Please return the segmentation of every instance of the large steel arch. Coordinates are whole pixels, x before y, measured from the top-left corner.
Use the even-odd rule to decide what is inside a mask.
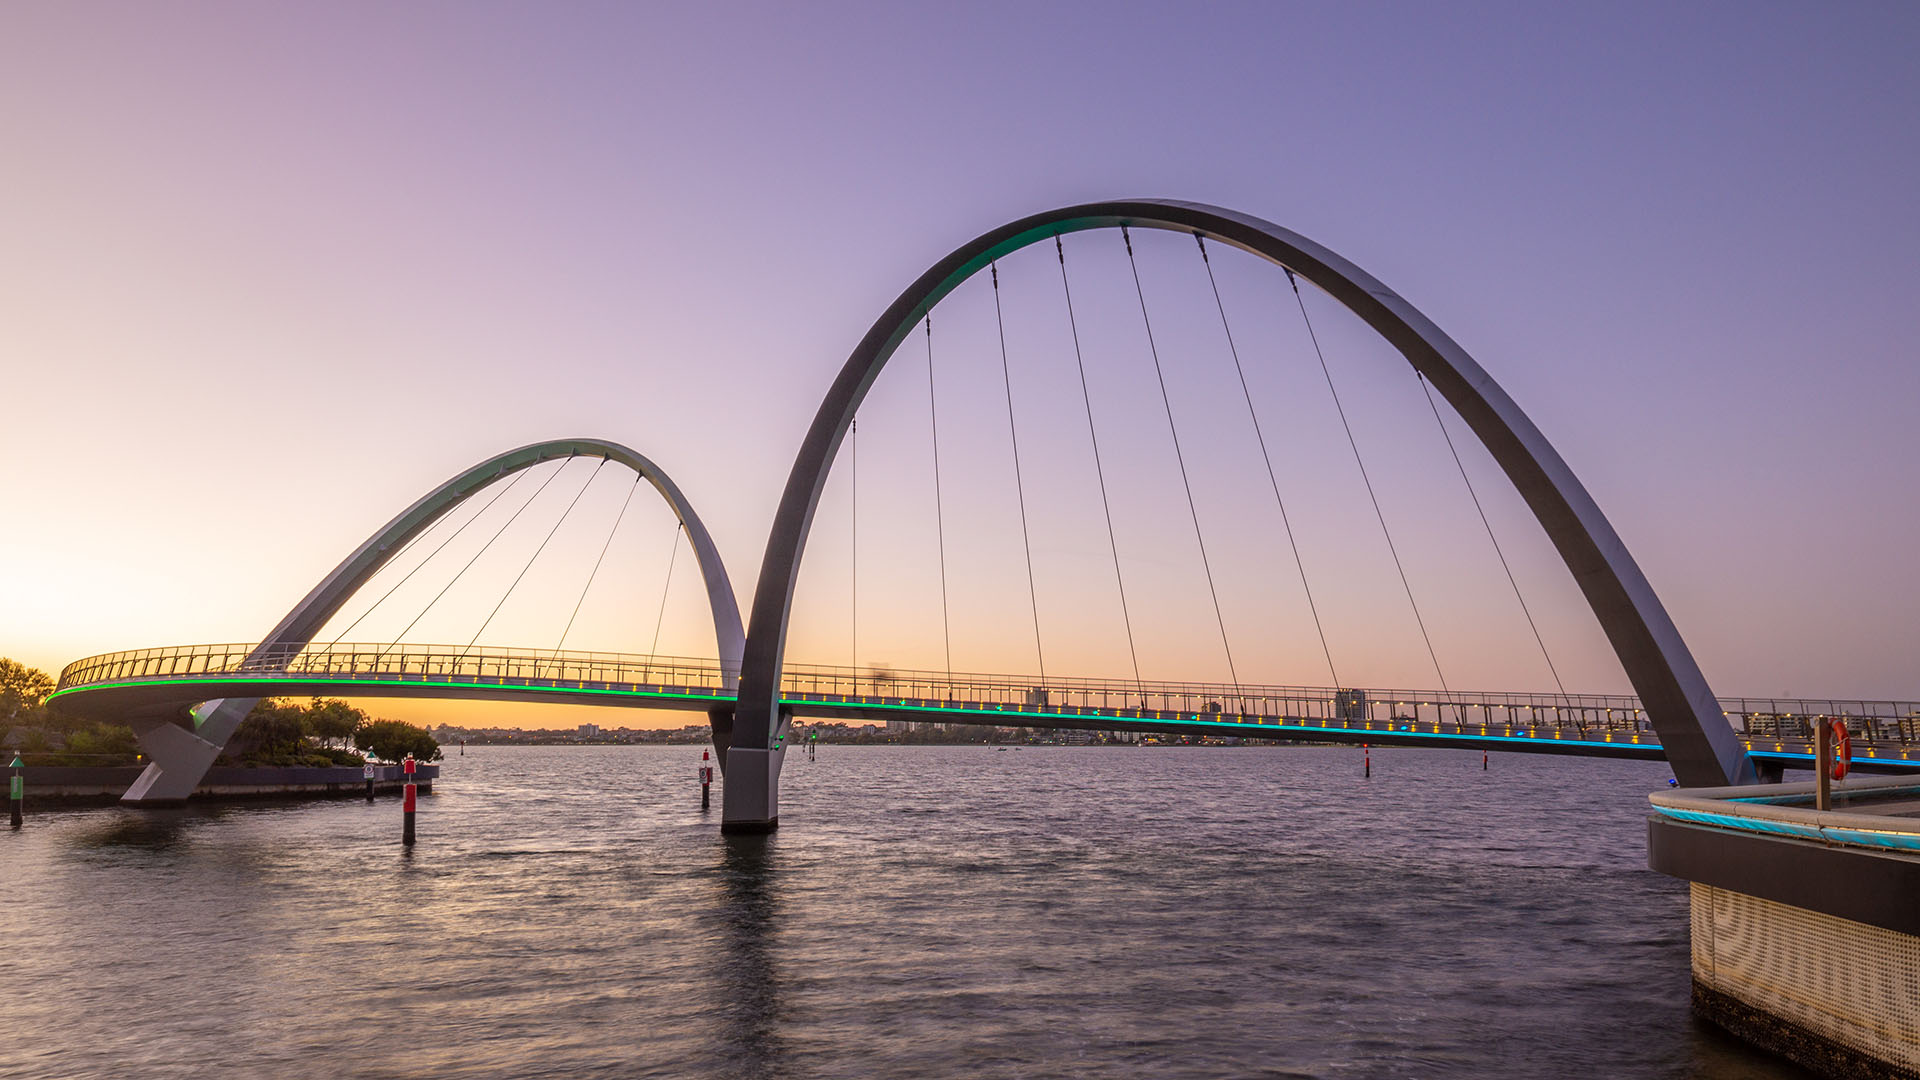
[[[326,576],[269,633],[248,660],[304,649],[341,606],[406,544],[477,491],[506,476],[544,462],[575,457],[597,457],[625,465],[652,484],[682,523],[703,575],[714,622],[717,650],[728,686],[735,685],[745,645],[738,604],[726,569],[708,531],[681,490],[655,463],[624,445],[604,440],[581,438],[535,443],[487,459],[440,484],[385,525]],[[192,710],[192,729],[167,722],[142,733],[141,740],[153,761],[122,799],[138,803],[173,802],[188,798],[235,729],[259,699],[224,699],[206,702]]]
[[[907,288],[875,323],[838,374],[805,437],[780,503],[757,582],[734,732],[734,756],[751,747],[774,752],[781,721],[776,698],[794,586],[817,501],[843,437],[868,389],[906,334],[950,291],[996,258],[1065,233],[1123,226],[1190,233],[1236,247],[1291,270],[1340,302],[1386,339],[1445,397],[1499,463],[1551,538],[1603,627],[1662,739],[1677,778],[1689,787],[1749,782],[1756,777],[1704,677],[1652,588],[1597,505],[1537,427],[1467,352],[1404,299],[1349,261],[1305,237],[1255,217],[1207,205],[1161,200],[1128,200],[1072,206],[1030,216],[985,233],[946,256]],[[755,827],[750,805],[736,810],[730,789],[728,811],[742,831]]]

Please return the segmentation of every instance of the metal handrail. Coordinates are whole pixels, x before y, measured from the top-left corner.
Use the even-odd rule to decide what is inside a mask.
[[[941,708],[990,708],[998,711],[1151,712],[1234,718],[1258,717],[1487,728],[1649,732],[1638,698],[1628,695],[1408,690],[1053,677],[789,663],[783,672],[782,698]],[[245,675],[265,680],[319,675],[573,683],[660,690],[669,687],[723,694],[739,670],[711,659],[574,650],[532,653],[504,647],[377,643],[265,646],[253,642],[140,649],[83,658],[62,669],[56,694],[102,683]],[[1867,741],[1920,742],[1920,703],[1830,699],[1724,698],[1720,702],[1729,720],[1751,738],[1808,738],[1814,717],[1842,717]]]

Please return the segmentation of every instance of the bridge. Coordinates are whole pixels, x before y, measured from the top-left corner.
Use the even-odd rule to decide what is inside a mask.
[[[1291,687],[1034,677],[791,664],[782,671],[781,708],[792,716],[882,722],[898,720],[997,727],[1055,728],[1388,746],[1433,746],[1664,761],[1666,752],[1637,698],[1621,695],[1557,695],[1389,689]],[[255,643],[142,649],[87,658],[66,667],[54,696],[84,715],[139,724],[158,723],[215,695],[227,697],[334,695],[374,698],[443,698],[583,704],[726,713],[737,705],[738,666],[694,658],[579,652],[530,653],[487,647],[337,643],[308,649],[264,649]],[[1813,719],[1840,718],[1858,735],[1855,767],[1868,772],[1920,771],[1920,702],[1728,698],[1719,703],[1747,753],[1772,773],[1811,765]]]
[[[1420,311],[1348,260],[1299,234],[1233,210],[1161,200],[1128,200],[1059,208],[992,229],[939,260],[882,312],[833,380],[801,444],[771,526],[748,619],[744,623],[724,563],[689,500],[655,463],[617,442],[577,438],[529,445],[484,461],[437,486],[358,547],[258,643],[149,649],[90,657],[65,668],[53,699],[77,713],[131,723],[153,761],[126,801],[149,804],[185,799],[259,697],[293,694],[476,698],[701,710],[708,714],[725,777],[723,830],[764,831],[778,826],[778,783],[791,721],[797,716],[1185,733],[1274,740],[1449,746],[1667,760],[1683,786],[1748,784],[1809,763],[1812,720],[1842,716],[1860,739],[1855,755],[1867,769],[1912,769],[1920,707],[1913,703],[1719,698],[1623,541],[1547,438],[1480,365]],[[1307,305],[1305,284],[1355,317],[1407,362],[1555,683],[1561,676],[1440,410],[1445,403],[1512,484],[1577,585],[1636,693],[1627,695],[1462,692],[1450,686]],[[599,462],[506,590],[511,595],[606,465],[619,464],[661,495],[698,563],[712,620],[716,660],[564,650],[573,617],[552,650],[478,646],[486,622],[465,646],[418,645],[402,639],[573,461]],[[924,334],[945,669],[906,671],[796,664],[786,656],[800,566],[833,467],[877,378],[912,336]],[[1440,690],[1371,689],[1342,685],[1213,263],[1221,250],[1248,255],[1285,275],[1279,294],[1296,306]],[[1135,247],[1136,232],[1190,236],[1215,311],[1283,528],[1268,537],[1273,565],[1295,569],[1331,680],[1324,686],[1272,686],[1241,679]],[[1145,338],[1230,681],[1173,682],[1142,679],[1129,599],[1065,238],[1093,231],[1118,234]],[[1069,330],[1133,679],[1093,679],[1047,674],[999,263],[1033,246],[1057,262],[1061,319]],[[990,282],[1038,673],[995,675],[953,671],[932,309],[983,271]],[[545,479],[392,641],[343,645],[354,629],[538,467],[554,462]],[[320,640],[348,600],[417,546],[428,554],[331,640]],[[604,560],[628,508],[623,502],[599,556]],[[572,608],[575,617],[601,567],[597,560]]]

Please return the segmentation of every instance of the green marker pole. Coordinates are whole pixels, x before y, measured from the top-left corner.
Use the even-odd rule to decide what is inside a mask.
[[[10,766],[10,822],[13,829],[21,829],[23,822],[24,780],[23,772],[24,762],[17,753]]]

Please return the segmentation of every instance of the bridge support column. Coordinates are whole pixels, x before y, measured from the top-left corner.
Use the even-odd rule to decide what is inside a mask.
[[[725,776],[727,769],[727,755],[731,746],[735,712],[734,707],[729,705],[710,708],[708,712],[712,740],[720,773]]]
[[[728,751],[729,765],[723,779],[723,814],[721,827],[722,833],[767,833],[778,828],[778,784],[786,750],[782,747],[772,749],[733,747]]]
[[[207,710],[194,729],[172,723],[161,723],[139,734],[139,742],[151,762],[121,798],[123,805],[160,806],[183,804],[197,788],[235,730],[255,704],[257,699],[225,699],[207,703],[201,707]]]
[[[768,833],[778,828],[779,779],[786,750],[786,739],[791,722],[791,711],[782,708],[771,748],[731,746],[723,757],[727,767],[723,777],[723,811],[721,829],[723,833]]]

